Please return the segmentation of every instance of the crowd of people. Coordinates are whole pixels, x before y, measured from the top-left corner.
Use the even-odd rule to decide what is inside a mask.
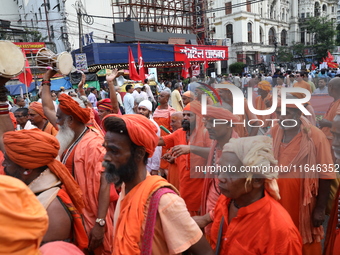
[[[273,74],[238,74],[202,80],[193,76],[188,85],[179,80],[156,82],[152,79],[125,85],[125,95],[115,83],[120,71],[116,69],[106,76],[106,88],[84,90],[87,77],[83,74],[77,90],[56,92],[50,89],[55,70],[48,70],[42,77],[39,101],[32,102],[27,98],[18,97],[11,107],[8,102],[8,92],[4,86],[8,79],[0,76],[0,194],[0,254],[85,254],[90,255],[181,254],[216,255],[232,254],[285,254],[324,255],[340,254],[340,190],[338,180],[340,157],[340,79],[335,72],[309,73],[305,71],[277,71]],[[282,112],[280,96],[274,112],[266,115],[254,114],[247,103],[249,88],[253,88],[255,109],[264,111],[272,107],[274,102],[272,91],[274,87],[297,87],[305,89],[305,93],[291,92],[285,98],[302,99],[308,94],[327,94],[334,99],[322,119],[317,119],[312,103],[303,103],[308,115],[294,104],[286,104],[286,114]],[[228,87],[217,88],[216,84],[236,86],[244,92],[244,114],[234,114],[234,95]]]

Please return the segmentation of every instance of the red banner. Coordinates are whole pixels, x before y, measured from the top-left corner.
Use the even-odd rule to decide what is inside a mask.
[[[174,45],[175,57],[175,61],[180,61],[184,62],[186,57],[187,57],[189,61],[211,61],[228,60],[228,47],[224,46],[210,46],[182,45]]]
[[[26,54],[30,53],[32,50],[32,53],[36,53],[42,48],[46,47],[45,43],[43,42],[14,42],[14,44],[18,46],[25,51]]]

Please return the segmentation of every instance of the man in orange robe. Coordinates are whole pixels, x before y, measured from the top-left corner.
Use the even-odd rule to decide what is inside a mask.
[[[159,95],[158,99],[159,105],[156,109],[153,115],[153,119],[159,126],[163,126],[164,127],[171,132],[172,130],[170,124],[172,112],[173,113],[177,111],[169,105],[168,102],[170,97],[170,93],[166,91],[162,91]],[[168,169],[168,163],[166,160],[162,159],[161,160],[160,168],[163,173],[165,169]],[[168,133],[162,129],[161,130],[161,135],[162,137],[167,135],[170,133]],[[166,152],[167,150],[163,145],[162,150],[162,157]]]
[[[213,140],[211,147],[209,151],[207,163],[207,167],[218,167],[223,147],[232,138],[238,138],[239,136],[236,132],[234,127],[230,125],[230,122],[235,122],[239,121],[239,117],[237,115],[233,115],[229,110],[218,107],[211,106],[207,106],[207,113],[205,116],[205,126],[209,134],[209,138]],[[216,176],[216,172],[211,172],[207,171],[205,176],[203,190],[202,194],[201,211],[201,216],[211,212],[215,207],[217,201],[220,194],[220,192],[217,188],[219,183]],[[211,225],[208,225],[205,229],[205,233],[208,240],[210,240]],[[214,124],[215,119],[220,119],[229,121],[229,123],[225,124],[217,123],[219,124]]]
[[[37,102],[32,102],[29,107],[28,110],[28,118],[31,122],[34,125],[43,131],[54,136],[56,136],[58,132],[48,120],[44,114],[43,108],[41,103]]]
[[[56,138],[48,134],[37,129],[30,130],[10,131],[3,134],[3,143],[6,155],[3,163],[6,174],[17,178],[26,183],[47,211],[49,218],[49,228],[42,242],[47,242],[68,239],[82,250],[88,247],[88,240],[81,214],[84,207],[84,203],[81,190],[65,166],[59,161],[55,159],[57,157],[59,149],[59,143]],[[64,229],[59,227],[64,225]],[[1,121],[3,120],[3,116],[1,116]],[[70,219],[69,215],[73,216]]]
[[[255,98],[255,109],[260,110],[265,110],[272,106],[272,96],[270,93],[272,89],[271,85],[268,81],[264,80],[258,83],[258,90],[257,92],[259,96]],[[263,124],[259,130],[260,133],[261,131],[261,134],[265,134],[271,126],[272,122],[270,121],[266,121],[266,119],[275,119],[275,113],[274,113],[270,115],[257,115],[257,119],[262,120],[261,125],[263,122]]]
[[[257,116],[250,111],[248,107],[248,102],[246,98],[244,98],[244,108],[245,114],[243,115],[237,115],[239,118],[239,123],[245,123],[245,125],[241,124],[236,124],[234,125],[234,129],[240,137],[244,137],[257,135],[259,129],[258,125],[258,121],[253,121],[249,123],[253,126],[248,125],[248,121],[251,120],[256,120]],[[227,89],[222,88],[218,89],[219,94],[222,100],[222,107],[228,110],[233,111],[233,97],[231,91],[228,89]],[[225,83],[228,84],[232,84],[230,83]]]
[[[0,192],[1,196],[0,211],[0,223],[1,227],[0,244],[0,254],[17,254],[34,255],[39,254],[39,247],[48,227],[48,217],[47,212],[29,188],[21,181],[13,177],[1,175],[0,178]]]
[[[272,142],[270,138],[266,136],[254,136],[245,138],[231,139],[223,148],[223,152],[219,164],[227,169],[218,173],[220,195],[213,213],[209,213],[204,216],[199,217],[195,217],[197,223],[203,227],[212,221],[212,247],[217,255],[250,254],[289,254],[291,255],[302,254],[302,244],[300,235],[297,229],[286,210],[276,201],[280,197],[276,181],[278,173],[270,169],[276,162],[272,152]],[[240,171],[246,167],[252,167],[245,171]],[[235,168],[235,171],[230,169]]]
[[[331,80],[328,85],[328,94],[334,98],[334,100],[329,107],[329,108],[323,118],[323,119],[318,122],[319,126],[326,136],[329,142],[329,143],[332,150],[332,142],[333,136],[330,130],[331,130],[332,126],[332,122],[337,113],[340,109],[340,78],[336,77]],[[334,153],[331,154],[334,156]]]
[[[138,114],[132,115],[109,115],[102,121],[106,133],[104,145],[107,151],[105,156],[106,174],[107,178],[117,186],[123,186],[115,213],[114,242],[113,255],[132,254],[146,254],[163,255],[178,254],[187,250],[193,254],[212,255],[212,251],[203,236],[201,231],[189,214],[183,199],[179,197],[175,188],[159,176],[151,176],[147,174],[146,163],[148,158],[152,156],[159,140],[156,127],[148,118]]]
[[[302,72],[301,73],[297,75],[297,81],[299,82],[294,83],[294,87],[298,87],[303,88],[307,90],[312,94],[312,90],[310,84],[304,81],[303,78],[305,74],[306,73]],[[310,115],[303,115],[312,123],[310,124],[316,125],[316,117],[314,109],[312,105],[308,102],[304,104],[305,108],[312,114]],[[294,96],[298,98],[304,98],[305,96],[304,94],[300,93],[290,93]]]
[[[168,168],[167,178],[168,182],[178,189],[179,191],[179,169],[177,163],[178,158],[174,158],[172,155],[172,151],[171,149],[162,157],[169,163]],[[174,132],[182,127],[183,113],[182,112],[174,112],[171,116],[171,121],[170,125],[173,132]]]
[[[332,171],[333,163],[329,145],[327,139],[321,130],[312,125],[305,117],[301,116],[302,112],[294,105],[287,105],[287,111],[285,116],[281,115],[281,107],[276,108],[280,120],[278,124],[272,128],[273,145],[275,158],[278,160],[278,166],[286,167],[279,174],[279,181],[278,181],[281,197],[280,202],[290,215],[293,221],[298,228],[302,237],[303,245],[303,254],[307,255],[312,254],[321,254],[321,240],[324,234],[322,224],[325,218],[325,212],[330,190],[331,179],[335,179],[335,173]]]
[[[202,192],[204,180],[204,173],[195,171],[198,165],[204,167],[206,164],[206,158],[193,153],[190,151],[197,147],[199,148],[204,147],[209,150],[211,142],[209,138],[208,133],[205,129],[201,116],[201,106],[198,101],[195,100],[186,106],[183,111],[183,117],[182,128],[167,136],[161,137],[158,145],[166,146],[168,148],[174,147],[172,150],[172,155],[177,158],[177,163],[179,170],[180,181],[179,184],[179,189],[181,196],[184,200],[191,215],[198,215],[201,207]],[[202,156],[206,156],[206,152],[205,154]]]
[[[336,255],[340,254],[340,214],[339,216],[340,208],[340,188],[338,187],[330,216],[328,224],[326,238],[324,246],[324,255]],[[340,111],[338,110],[335,117],[332,122],[331,132],[333,137],[332,142],[334,155],[336,158],[335,164],[335,168],[339,172],[340,160]]]
[[[86,229],[89,236],[89,249],[94,251],[95,255],[103,254],[107,255],[111,255],[112,251],[112,233],[113,223],[112,221],[113,209],[112,205],[109,209],[110,202],[116,201],[118,197],[113,186],[111,188],[111,198],[110,195],[110,186],[107,182],[103,173],[102,160],[106,150],[102,147],[103,141],[102,135],[95,129],[88,128],[86,125],[90,119],[90,113],[91,109],[85,107],[83,103],[80,99],[63,94],[59,98],[59,106],[57,112],[57,117],[53,110],[53,105],[51,99],[50,87],[44,83],[42,91],[42,101],[45,115],[54,126],[59,126],[60,130],[57,137],[60,143],[60,148],[59,153],[62,162],[69,170],[79,185],[82,192],[85,204],[84,215],[84,220]],[[43,79],[47,81],[56,73],[52,70],[48,70],[44,75]]]

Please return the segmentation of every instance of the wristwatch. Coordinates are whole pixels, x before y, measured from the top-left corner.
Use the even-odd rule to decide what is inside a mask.
[[[98,222],[99,226],[104,227],[106,223],[105,219],[103,218],[97,218],[96,221],[97,224]]]

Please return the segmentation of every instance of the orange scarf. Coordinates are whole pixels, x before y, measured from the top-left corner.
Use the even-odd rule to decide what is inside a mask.
[[[164,179],[158,176],[147,176],[146,179],[134,187],[124,198],[121,202],[121,208],[116,228],[114,242],[114,255],[123,255],[128,254],[139,255],[141,252],[141,247],[142,225],[145,219],[144,214],[145,209],[145,205],[147,201],[152,195],[157,190],[162,187],[167,187],[172,189],[178,193],[176,189]]]
[[[303,244],[314,242],[312,241],[320,242],[323,237],[323,226],[317,227],[318,228],[313,227],[311,219],[313,211],[315,207],[316,201],[316,197],[318,194],[318,188],[319,184],[318,173],[313,171],[305,172],[301,173],[300,197],[299,226],[299,230],[302,236]],[[312,165],[316,165],[316,161],[315,157],[316,153],[316,149],[313,141],[311,135],[311,129],[312,125],[310,123],[303,115],[300,119],[301,121],[301,125],[302,139],[300,144],[300,148],[299,152],[291,162],[291,165],[300,165],[303,161],[310,166]],[[274,147],[274,155],[277,160],[279,157],[279,150],[281,142],[283,138],[284,132],[282,129],[278,129],[278,131],[273,143],[278,145]]]

